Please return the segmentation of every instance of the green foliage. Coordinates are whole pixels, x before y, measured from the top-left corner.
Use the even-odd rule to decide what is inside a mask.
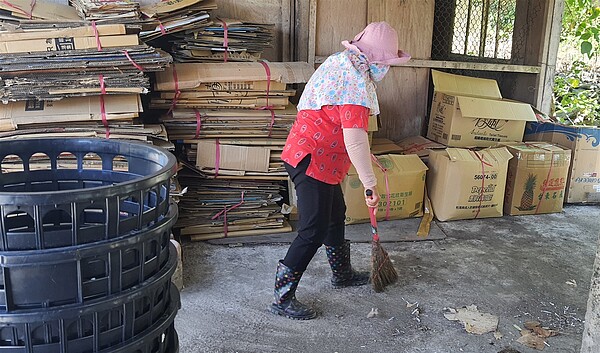
[[[555,76],[554,95],[555,112],[556,116],[562,123],[569,124],[600,126],[600,87],[598,82],[586,81],[585,74],[590,71],[589,66],[580,61],[575,61],[567,72],[563,73],[559,73]]]
[[[566,124],[572,124],[600,126],[600,86],[597,80],[598,75],[593,73],[594,68],[590,67],[591,59],[600,56],[600,0],[565,0],[565,11],[563,17],[561,39],[561,46],[571,46],[582,54],[581,61],[574,61],[566,71],[557,73],[555,77],[554,94],[555,115],[562,122]]]
[[[574,38],[578,41],[581,53],[591,58],[599,53],[600,47],[600,7],[597,0],[565,0],[565,11],[563,17],[563,25],[561,39]]]

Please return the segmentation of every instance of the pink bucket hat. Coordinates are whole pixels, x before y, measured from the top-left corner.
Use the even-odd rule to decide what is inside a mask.
[[[398,38],[397,33],[387,22],[372,22],[365,29],[355,36],[352,41],[343,41],[341,42],[346,48],[361,52],[366,55],[370,63],[377,63],[387,65],[392,65],[405,63],[410,60],[411,56],[398,49]]]

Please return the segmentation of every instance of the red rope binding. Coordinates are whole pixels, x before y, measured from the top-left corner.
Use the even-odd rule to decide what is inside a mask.
[[[101,116],[102,122],[106,130],[105,137],[107,140],[110,136],[110,130],[109,125],[107,119],[107,114],[106,112],[104,96],[106,95],[106,91],[104,78],[102,74],[100,74],[99,77],[101,91],[101,95],[100,96],[99,95]]]
[[[491,167],[492,165],[484,161],[483,155],[479,155],[476,151],[472,151],[480,161],[481,162],[482,170],[482,181],[481,190],[479,196],[479,203],[475,217],[476,219],[479,215],[481,210],[481,208],[483,201],[483,197],[485,186],[485,167],[486,165]]]
[[[266,93],[266,105],[258,109],[265,110],[269,110],[271,114],[271,121],[269,127],[268,137],[270,138],[272,135],[272,131],[274,126],[275,120],[275,113],[273,107],[274,106],[269,105],[270,87],[271,75],[271,71],[267,61],[266,60],[263,60],[259,61],[264,68],[265,70],[267,80]]]
[[[194,110],[196,117],[196,126],[195,139],[198,139],[200,135],[202,121],[201,123],[201,119],[202,117],[198,109],[194,109]]]
[[[390,201],[391,195],[388,173],[388,169],[384,167],[379,162],[375,155],[371,155],[372,160],[379,168],[384,174],[387,200],[386,205],[386,211],[385,220],[389,220],[390,215],[391,199]]]
[[[145,71],[143,67],[138,64],[132,59],[127,50],[123,50],[123,52],[128,60],[131,62],[134,67],[136,67],[139,71],[143,72]]]
[[[221,20],[224,30],[224,38],[223,47],[225,48],[224,55],[224,62],[228,62],[228,27],[226,22],[222,20]]]
[[[225,206],[223,210],[219,212],[210,219],[214,220],[218,218],[222,215],[223,215],[224,227],[224,234],[226,238],[228,235],[227,213],[232,210],[244,204],[244,192],[243,190],[241,194],[241,198],[240,202],[228,208]]]
[[[96,38],[97,49],[98,51],[102,51],[102,47],[101,44],[98,30],[95,21],[92,21],[91,25],[94,32],[95,40]]]
[[[174,63],[172,68],[173,72],[174,73],[172,73],[174,81],[175,90],[175,94],[170,108],[167,114],[172,114],[172,113],[176,106],[178,100],[181,94],[181,92],[179,88],[178,76],[177,75],[176,66]]]

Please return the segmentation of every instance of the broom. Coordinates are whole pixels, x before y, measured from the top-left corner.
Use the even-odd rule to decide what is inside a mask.
[[[398,275],[387,253],[380,244],[377,227],[377,222],[375,214],[376,208],[374,207],[369,207],[369,212],[371,224],[372,242],[372,246],[371,263],[372,267],[370,275],[370,280],[375,291],[376,292],[382,292],[385,286],[389,285],[397,281]],[[365,194],[369,197],[372,197],[372,190],[367,189]]]

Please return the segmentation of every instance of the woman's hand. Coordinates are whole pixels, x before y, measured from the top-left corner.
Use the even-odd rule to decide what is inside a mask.
[[[366,205],[371,208],[377,208],[378,205],[380,200],[380,196],[377,191],[375,187],[371,189],[365,189],[365,197]],[[370,191],[370,197],[368,192],[368,191]]]

